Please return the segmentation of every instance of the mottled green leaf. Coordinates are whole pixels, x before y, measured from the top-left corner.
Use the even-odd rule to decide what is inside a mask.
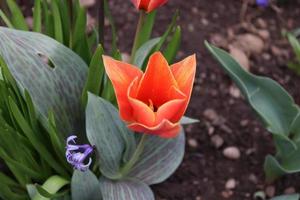
[[[102,198],[99,180],[97,178],[91,171],[82,172],[78,171],[74,171],[71,183],[71,186],[72,200],[101,200]]]
[[[88,96],[88,102],[86,110],[86,130],[88,139],[91,144],[96,146],[97,149],[100,156],[100,169],[104,176],[114,179],[120,176],[119,172],[120,166],[122,163],[123,156],[128,159],[130,158],[133,153],[135,149],[135,142],[134,133],[132,133],[120,119],[119,114],[117,110],[113,105],[101,98],[89,93]]]
[[[112,181],[103,177],[101,178],[100,179],[100,184],[101,190],[103,197],[103,199],[108,200],[154,200],[154,195],[149,186],[142,182],[132,179],[116,181]]]
[[[166,180],[178,167],[181,163],[183,159],[185,147],[185,134],[182,128],[178,137],[171,139],[159,138],[161,137],[150,135],[146,137],[144,150],[140,158],[136,163],[128,175],[131,179],[132,177],[137,179],[149,185],[154,184],[160,183]]]
[[[84,124],[82,118],[84,115],[81,107],[80,98],[87,75],[87,66],[77,55],[63,45],[48,37],[38,33],[18,31],[0,27],[0,56],[2,57],[11,73],[16,80],[21,91],[27,90],[28,91],[37,110],[44,123],[48,116],[48,112],[51,108],[57,118],[58,128],[65,136],[72,132],[81,133]]]

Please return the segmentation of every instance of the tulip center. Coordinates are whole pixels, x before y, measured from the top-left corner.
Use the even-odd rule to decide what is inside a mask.
[[[147,101],[149,102],[148,106],[150,107],[153,112],[157,112],[158,108],[154,105],[152,100],[150,99]]]

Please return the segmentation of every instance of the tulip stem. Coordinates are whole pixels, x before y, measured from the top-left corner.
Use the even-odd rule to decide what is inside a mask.
[[[139,159],[144,150],[146,138],[147,138],[147,134],[143,134],[137,147],[135,151],[130,160],[126,163],[124,167],[122,168],[121,173],[123,177],[127,175]]]
[[[137,26],[134,42],[131,53],[131,56],[130,63],[133,63],[137,49],[139,48],[141,44],[140,43],[140,37],[142,36],[140,36],[146,17],[147,16],[145,11],[141,10],[140,13],[139,21]]]

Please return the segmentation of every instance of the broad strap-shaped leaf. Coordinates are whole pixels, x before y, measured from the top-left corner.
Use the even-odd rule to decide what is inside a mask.
[[[287,174],[300,172],[300,147],[298,146],[297,150],[291,153],[280,157],[280,162],[274,157],[270,155],[268,155],[266,159],[264,164],[264,168],[266,173],[266,176],[268,180],[272,181],[281,176],[282,175]]]
[[[294,102],[292,98],[279,84],[272,80],[268,78],[264,77],[256,76],[245,71],[229,54],[222,50],[206,43],[208,49],[215,57],[221,64],[223,68],[235,82],[248,100],[251,106],[262,119],[269,131],[275,134],[279,134],[287,139],[287,137],[290,133],[291,125],[295,119],[298,113],[298,106]]]
[[[299,200],[300,196],[299,194],[293,194],[289,195],[284,195],[275,197],[270,200]]]
[[[123,156],[125,161],[129,159],[132,155],[136,147],[134,133],[132,133],[120,119],[119,114],[117,110],[113,105],[101,98],[89,93],[88,96],[88,102],[86,110],[86,130],[88,139],[91,144],[96,146],[100,159],[100,169],[104,176],[108,177],[113,179],[120,176],[119,169],[122,164]]]
[[[72,200],[101,200],[102,196],[99,181],[95,175],[90,171],[82,172],[76,170],[73,174],[71,182],[71,186]]]
[[[76,54],[66,47],[53,39],[38,33],[26,32],[0,27],[0,57],[2,57],[12,75],[16,80],[22,92],[27,89],[44,123],[47,119],[49,109],[53,110],[57,120],[58,127],[66,136],[72,132],[81,132],[83,127],[82,118],[83,114],[80,103],[80,98],[87,75],[87,66]]]
[[[103,197],[103,199],[108,200],[154,200],[154,195],[149,186],[144,183],[137,180],[132,179],[115,181],[110,180],[103,177],[101,177],[100,180],[100,184],[101,190]]]
[[[178,167],[181,163],[183,159],[185,147],[185,135],[183,129],[181,129],[181,132],[177,138],[169,139],[165,139],[155,136],[150,135],[146,138],[144,150],[140,158],[132,169],[128,176],[129,178],[133,177],[149,185],[154,184],[160,183],[167,179]]]

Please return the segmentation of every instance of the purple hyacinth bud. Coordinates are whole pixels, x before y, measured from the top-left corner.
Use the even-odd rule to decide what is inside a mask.
[[[75,139],[78,137],[74,135],[67,137],[66,148],[66,156],[67,162],[71,164],[74,168],[74,169],[79,170],[83,172],[88,170],[92,162],[92,160],[89,156],[93,151],[93,147],[88,144],[80,145],[76,145]]]
[[[259,6],[263,7],[267,7],[269,4],[269,0],[256,0],[256,4]]]

